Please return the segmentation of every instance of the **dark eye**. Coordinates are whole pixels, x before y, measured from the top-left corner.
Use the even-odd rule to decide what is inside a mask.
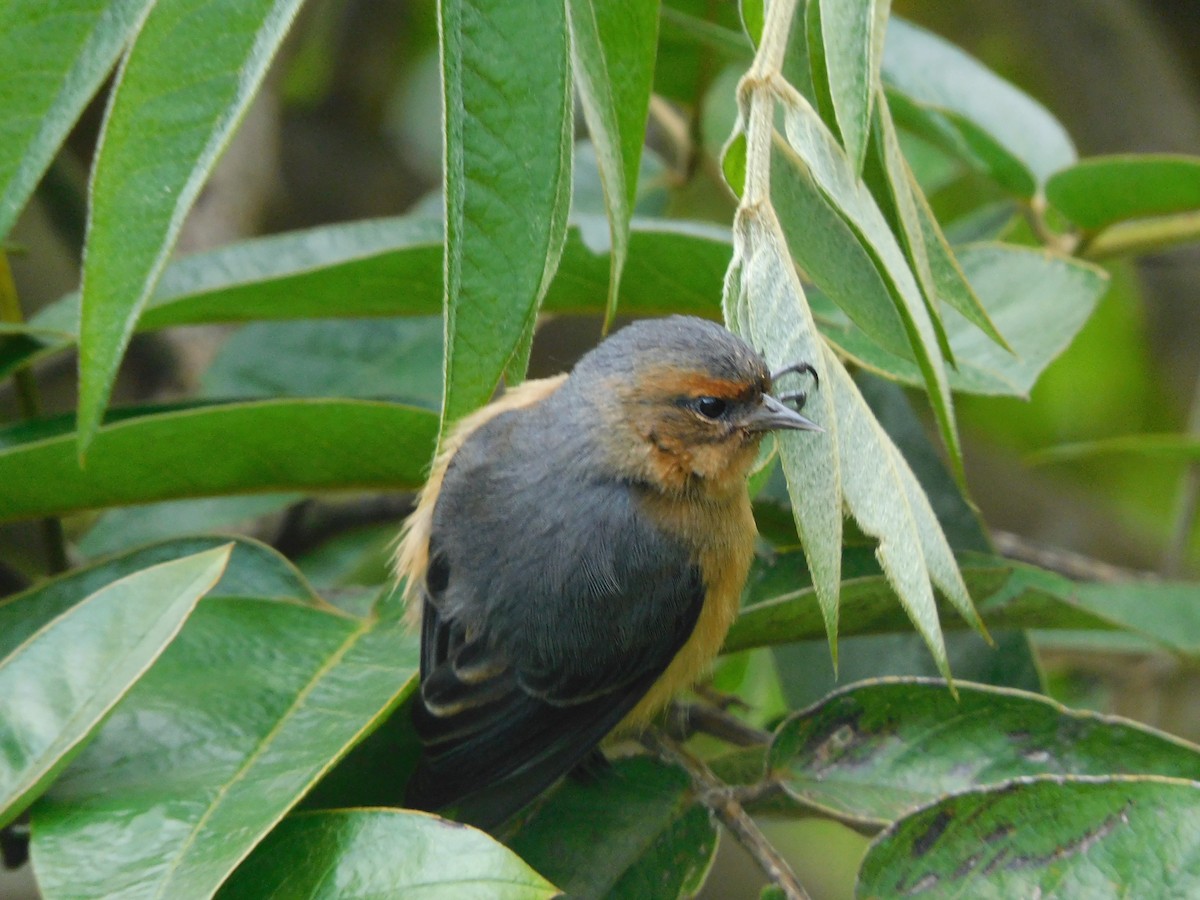
[[[714,419],[718,418],[726,412],[728,405],[726,401],[719,398],[708,396],[702,396],[694,400],[693,407],[699,413],[707,418]]]

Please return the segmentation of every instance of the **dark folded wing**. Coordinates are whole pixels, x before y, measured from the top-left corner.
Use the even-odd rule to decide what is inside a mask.
[[[614,726],[638,703],[691,634],[703,602],[704,587],[700,572],[685,550],[640,515],[636,488],[617,483],[577,481],[532,493],[543,501],[527,509],[514,485],[489,484],[487,468],[449,475],[435,514],[430,573],[426,580],[422,642],[422,692],[414,708],[414,723],[424,746],[423,760],[409,786],[408,804],[429,810],[452,806],[460,816],[485,826],[501,822],[585,758]],[[479,503],[477,497],[490,494],[491,502]]]

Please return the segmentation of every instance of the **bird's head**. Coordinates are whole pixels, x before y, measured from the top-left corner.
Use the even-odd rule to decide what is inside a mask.
[[[779,398],[772,395],[773,378],[764,361],[749,345],[719,325],[699,318],[677,316],[665,319],[639,321],[621,329],[580,360],[571,376],[574,397],[590,405],[606,461],[624,476],[644,481],[667,493],[701,491],[720,494],[741,490],[763,436],[771,430],[822,430],[819,426],[796,411],[805,403],[803,392]],[[785,370],[817,375],[810,365],[800,363]]]

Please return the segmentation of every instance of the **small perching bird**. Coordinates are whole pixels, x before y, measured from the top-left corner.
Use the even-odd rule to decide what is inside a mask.
[[[608,733],[642,726],[678,691],[692,685],[716,655],[737,612],[757,536],[745,481],[764,433],[781,429],[817,430],[821,428],[771,395],[772,377],[759,354],[715,322],[679,316],[630,324],[584,355],[570,374],[525,383],[463,420],[449,436],[403,534],[396,561],[410,604],[419,605],[421,626],[420,693],[413,705],[414,724],[423,746],[422,759],[409,785],[407,805],[432,810],[447,808],[484,827],[498,824],[591,755]],[[803,392],[782,398],[803,407]],[[800,363],[785,371],[817,373]]]

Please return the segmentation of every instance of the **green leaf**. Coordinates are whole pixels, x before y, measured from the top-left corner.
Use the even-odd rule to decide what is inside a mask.
[[[883,825],[945,795],[1020,777],[1048,774],[1091,775],[1131,773],[1193,778],[1200,776],[1200,748],[1127,720],[1066,708],[1037,694],[959,682],[957,700],[938,679],[890,679],[856,684],[836,692],[813,707],[789,718],[778,728],[768,756],[768,768],[781,776],[785,789],[796,800],[856,823]]]
[[[881,74],[889,89],[889,102],[900,124],[942,146],[993,177],[1002,186],[1021,197],[1032,197],[1051,174],[1076,162],[1075,148],[1062,125],[1040,104],[952,44],[902,19],[893,18],[889,24]]]
[[[992,321],[957,260],[901,150],[900,141],[885,100],[881,100],[875,116],[877,138],[888,186],[898,217],[899,233],[903,239],[907,257],[919,282],[941,341],[948,340],[941,317],[939,301],[947,303],[1007,351],[1011,349]],[[950,358],[955,359],[950,346]]]
[[[613,769],[592,783],[565,780],[527,819],[508,843],[516,853],[570,896],[636,900],[669,900],[698,893],[707,875],[716,849],[717,831],[706,809],[696,803],[687,775],[680,770],[641,756],[615,761]]]
[[[98,724],[172,641],[202,595],[218,581],[230,555],[229,545],[145,569],[108,584],[45,625],[0,660],[0,820],[1,827],[20,814],[69,762]],[[6,610],[23,609],[9,605]]]
[[[270,397],[353,397],[392,400],[435,410],[441,395],[442,319],[435,317],[413,317],[404,319],[334,320],[250,323],[224,341],[201,380],[201,394],[219,399]]]
[[[89,222],[82,278],[82,308],[80,352],[79,451],[82,457],[99,428],[121,358],[139,315],[161,273],[184,218],[250,102],[299,5],[299,0],[177,0],[156,4],[145,17],[113,87],[91,177]]]
[[[1097,266],[1031,249],[1003,244],[982,244],[961,248],[958,255],[962,268],[999,332],[1006,337],[1014,352],[1006,351],[955,310],[943,309],[943,321],[958,367],[948,375],[951,388],[968,393],[1026,397],[1042,372],[1069,344],[1090,315],[1107,287],[1107,275]],[[915,364],[879,347],[821,297],[810,295],[816,316],[827,339],[854,360],[884,376],[913,385],[924,385],[924,375]]]
[[[232,544],[231,555],[220,579],[205,595],[210,598],[255,596],[261,598],[294,600],[304,604],[328,608],[291,563],[272,548],[251,539],[211,536],[164,541],[88,566],[78,568],[0,601],[0,656],[7,655],[55,618],[71,610],[77,603],[114,582],[155,566]]]
[[[173,501],[112,510],[102,513],[74,546],[83,557],[94,559],[173,537],[227,531],[237,531],[259,517],[278,512],[303,499],[301,494],[268,494],[234,497],[219,497]]]
[[[789,97],[784,114],[788,143],[799,159],[792,164],[797,167],[806,166],[821,192],[845,220],[870,255],[879,274],[885,280],[925,383],[935,417],[957,479],[963,482],[962,457],[949,387],[935,328],[919,287],[897,240],[866,186],[859,180],[846,156],[806,100],[796,93]]]
[[[808,20],[816,26],[809,34],[809,47],[813,64],[821,67],[821,77],[813,79],[827,87],[842,143],[856,173],[861,173],[866,149],[889,9],[891,0],[811,0],[807,5]]]
[[[0,7],[0,109],[5,110],[0,122],[0,240],[5,237],[69,132],[114,65],[128,37],[153,0],[60,0],[51,4],[41,0],[9,0]]]
[[[487,401],[504,375],[523,376],[523,361],[514,369],[510,364],[531,336],[538,309],[557,268],[566,233],[571,181],[573,106],[566,13],[563,2],[510,3],[499,0],[447,0],[439,6],[444,98],[444,177],[446,204],[445,296],[446,346],[444,378],[443,429]]]
[[[759,349],[774,372],[796,362],[811,362],[823,378],[824,344],[816,329],[793,264],[784,251],[785,241],[775,220],[753,215],[739,217],[736,236],[738,250],[727,278],[725,295],[726,319],[746,340]],[[776,440],[792,504],[796,529],[812,572],[831,652],[836,666],[842,534],[842,491],[838,444],[834,429],[837,414],[832,393],[804,382],[802,388],[810,395],[804,409],[814,421],[830,429],[829,435],[782,434]],[[784,376],[798,382],[802,376]]]
[[[481,831],[425,814],[381,809],[299,813],[286,818],[270,833],[219,892],[219,900],[259,900],[267,896],[279,900],[365,900],[403,896],[486,897],[498,900],[528,900],[558,896],[558,891],[509,850]]]
[[[857,898],[896,897],[920,891],[922,897],[1083,897],[1101,899],[1131,897],[1188,897],[1200,892],[1200,784],[1152,777],[1096,778],[1047,777],[1023,779],[946,798],[896,823],[872,844],[859,872]]]
[[[58,423],[57,433],[39,434],[26,425],[0,430],[0,483],[7,485],[0,520],[52,515],[82,509],[230,493],[335,489],[414,489],[424,482],[424,466],[433,448],[437,417],[428,411],[387,403],[349,400],[279,400],[205,406],[138,414],[102,427],[95,437],[85,471],[79,468],[73,449],[73,435]]]
[[[1163,216],[1200,210],[1200,157],[1174,155],[1147,154],[1103,156],[1085,159],[1054,174],[1046,184],[1046,196],[1050,203],[1075,224],[1087,230],[1097,230],[1127,219]]]
[[[417,643],[400,620],[372,622],[292,604],[249,599],[206,600],[158,663],[115,710],[89,746],[34,808],[32,855],[44,896],[208,897],[311,785],[365,734],[377,726],[411,688],[417,662]]]
[[[623,3],[616,0],[569,0],[566,4],[570,27],[572,58],[576,85],[596,155],[609,220],[611,240],[609,293],[606,308],[606,323],[610,323],[616,311],[621,277],[628,250],[629,225],[636,197],[639,170],[653,79],[659,15],[658,2]]]
[[[440,313],[442,293],[441,227],[429,219],[400,218],[343,224],[248,241],[181,260],[168,267],[137,325],[140,331],[189,324],[342,317],[426,316]],[[677,220],[633,219],[621,301],[625,312],[642,316],[687,313],[713,318],[718,315],[717,299],[731,253],[728,231],[708,224]],[[604,309],[611,265],[607,252],[597,252],[584,243],[582,233],[594,223],[582,215],[569,231],[558,273],[543,304],[548,312],[595,313]],[[41,311],[35,319],[42,335],[0,336],[0,377],[69,346],[79,324],[78,297],[70,294]],[[54,339],[65,332],[67,340]]]
[[[1200,460],[1200,439],[1181,434],[1137,434],[1059,445],[1043,449],[1029,456],[1028,461],[1033,464],[1049,464],[1115,454],[1133,455],[1173,462],[1192,462]]]

